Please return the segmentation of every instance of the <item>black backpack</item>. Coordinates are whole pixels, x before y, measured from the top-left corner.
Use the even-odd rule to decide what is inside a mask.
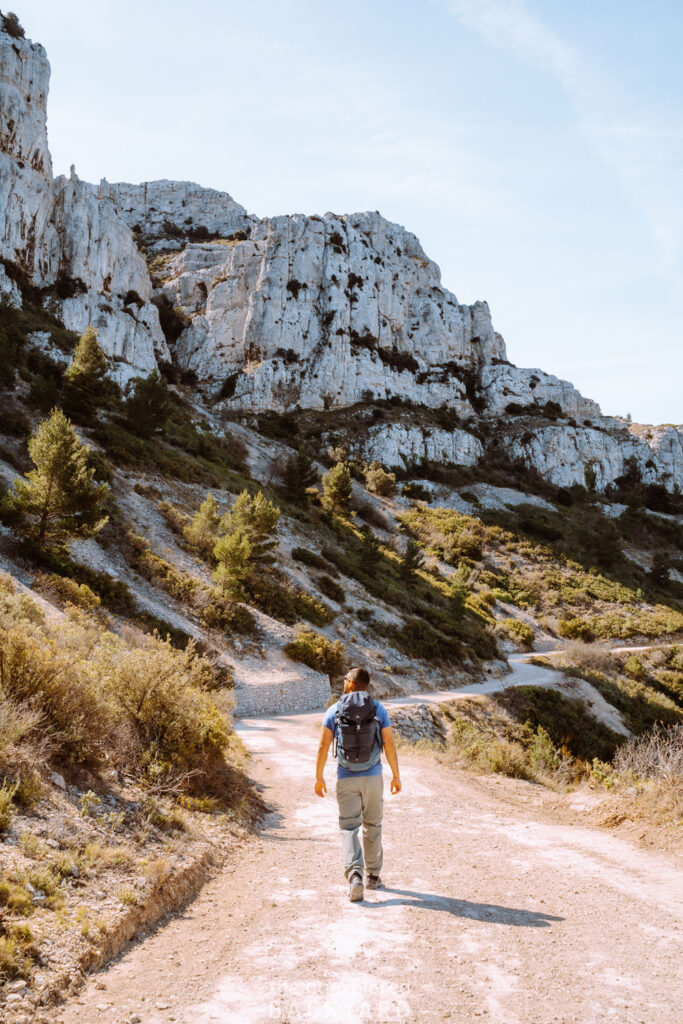
[[[351,771],[364,771],[378,763],[382,750],[381,729],[377,713],[377,705],[373,698],[365,691],[352,691],[343,695],[338,701],[335,716],[335,754],[340,765]]]

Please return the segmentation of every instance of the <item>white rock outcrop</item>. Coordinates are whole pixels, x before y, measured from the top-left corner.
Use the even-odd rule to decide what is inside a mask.
[[[10,278],[6,272],[4,267],[0,264],[0,301],[11,308],[19,310],[22,306],[22,300],[21,293],[15,281]]]
[[[636,457],[644,482],[649,483],[661,482],[670,490],[676,485],[683,490],[683,426],[668,425],[648,426],[629,424],[628,429],[631,437],[637,441]]]
[[[509,404],[534,407],[540,412],[545,403],[552,403],[560,408],[563,414],[579,421],[600,419],[601,411],[598,403],[583,397],[573,385],[539,369],[520,368],[509,364],[489,364],[482,367],[480,377],[480,394],[487,416],[503,416]]]
[[[227,238],[238,231],[249,231],[257,219],[251,215],[227,193],[203,187],[195,183],[164,180],[145,182],[138,185],[125,183],[110,183],[103,178],[96,190],[97,199],[111,199],[120,217],[128,226],[149,240],[161,239],[165,241],[189,237],[198,232]]]
[[[510,457],[538,470],[545,478],[560,486],[585,483],[586,466],[592,466],[596,474],[596,489],[601,490],[626,472],[630,460],[634,461],[645,483],[660,483],[670,490],[683,487],[683,427],[643,427],[631,425],[629,429],[613,430],[582,428],[555,424],[535,428],[531,431],[516,432],[501,436],[502,444]]]
[[[357,442],[352,454],[363,457],[368,461],[378,461],[386,466],[404,468],[409,465],[418,465],[424,461],[456,465],[476,465],[483,453],[483,447],[478,438],[464,430],[450,430],[412,426],[401,423],[372,426],[365,436]]]
[[[345,215],[274,217],[255,223],[248,239],[227,244],[190,244],[167,266],[164,294],[193,321],[175,346],[175,358],[218,391],[232,377],[234,381],[222,391],[228,406],[253,411],[343,407],[365,399],[397,397],[432,407],[447,405],[470,412],[463,375],[494,358],[506,358],[503,340],[494,330],[486,302],[464,307],[441,285],[438,267],[425,254],[415,236],[376,213]]]
[[[90,324],[96,327],[103,349],[116,360],[116,375],[121,382],[154,369],[157,357],[170,358],[155,306],[151,303],[152,291],[146,264],[127,225],[118,215],[111,199],[98,200],[89,185],[80,182],[72,168],[71,177],[54,179],[47,141],[46,109],[50,70],[44,47],[25,39],[15,39],[0,31],[0,256],[21,266],[35,284],[46,290],[45,301],[70,329],[80,333]],[[7,292],[3,274],[2,291]]]

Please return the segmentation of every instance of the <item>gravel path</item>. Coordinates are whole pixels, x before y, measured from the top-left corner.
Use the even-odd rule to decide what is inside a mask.
[[[237,726],[254,757],[252,772],[273,809],[259,837],[246,843],[190,906],[96,977],[53,1018],[66,1024],[120,1024],[124,1022],[198,1024],[382,1024],[490,1021],[496,1024],[603,1024],[676,1024],[683,999],[680,977],[683,874],[671,859],[636,848],[602,830],[554,823],[545,810],[556,797],[540,787],[496,777],[477,778],[455,772],[425,756],[402,752],[403,793],[385,797],[385,886],[358,905],[347,902],[337,831],[332,764],[325,773],[332,793],[320,801],[311,790],[320,714],[242,720]]]

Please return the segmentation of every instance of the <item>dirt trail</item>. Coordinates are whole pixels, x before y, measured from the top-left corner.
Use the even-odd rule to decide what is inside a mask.
[[[683,873],[667,858],[637,849],[604,831],[552,823],[543,807],[555,797],[538,788],[503,778],[470,778],[409,752],[402,757],[403,793],[385,797],[385,889],[369,894],[362,904],[349,904],[342,874],[334,792],[334,764],[325,773],[331,791],[323,801],[312,794],[313,762],[321,715],[306,714],[240,721],[240,733],[254,756],[252,772],[273,809],[259,838],[245,844],[191,906],[91,980],[78,997],[54,1012],[54,1020],[72,1024],[120,1024],[124,1022],[198,1024],[351,1024],[382,1024],[490,1021],[499,1024],[594,1024],[612,1020],[621,1024],[676,1024],[683,995],[680,979]]]

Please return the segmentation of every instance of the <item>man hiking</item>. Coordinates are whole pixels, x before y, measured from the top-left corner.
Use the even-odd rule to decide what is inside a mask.
[[[317,756],[315,793],[322,798],[327,791],[323,773],[330,745],[335,740],[335,752],[338,760],[336,792],[339,809],[339,826],[341,831],[345,874],[349,884],[349,899],[355,903],[363,899],[363,868],[367,870],[366,883],[368,889],[376,889],[381,885],[380,872],[383,860],[382,840],[383,788],[381,753],[383,748],[392,771],[391,794],[398,794],[401,789],[397,755],[387,710],[367,692],[371,678],[365,668],[353,668],[346,676],[343,696],[325,714]],[[361,848],[359,834],[361,824],[363,828]]]

